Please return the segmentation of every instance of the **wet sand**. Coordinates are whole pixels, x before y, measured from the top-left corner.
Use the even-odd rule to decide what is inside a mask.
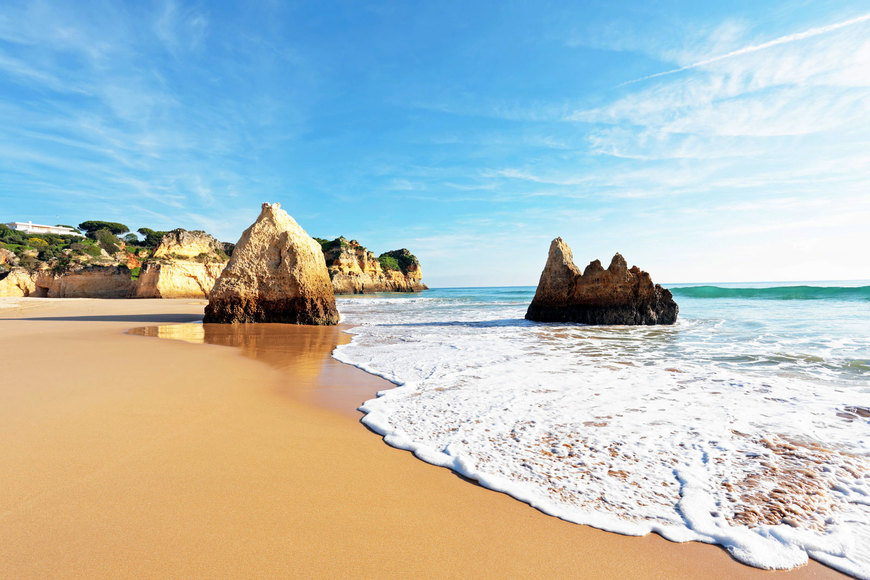
[[[168,327],[124,333],[127,329],[191,321],[201,316],[204,301],[178,300],[0,299],[0,442],[0,578],[89,577],[408,577],[513,577],[770,578],[843,577],[816,562],[794,571],[770,573],[743,566],[718,547],[696,543],[674,544],[654,535],[639,538],[625,537],[551,518],[505,495],[482,488],[389,446],[359,423],[358,403],[391,384],[331,359],[332,346],[348,338],[339,330],[263,325],[242,331],[218,327]],[[137,336],[135,332],[179,339],[165,340]]]

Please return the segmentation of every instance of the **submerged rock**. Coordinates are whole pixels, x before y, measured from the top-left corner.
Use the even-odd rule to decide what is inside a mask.
[[[672,324],[676,322],[678,309],[670,291],[652,282],[649,274],[635,266],[629,270],[623,257],[618,252],[613,258],[609,267],[605,270],[598,260],[591,262],[582,273],[573,262],[571,250],[560,237],[551,242],[548,260],[542,273],[535,296],[526,313],[525,319],[546,322],[575,322],[599,325],[639,325]]]
[[[277,204],[265,203],[255,223],[244,232],[235,247],[231,258],[212,289],[205,312],[204,322],[230,323],[243,322],[273,322],[324,325],[337,324],[339,319],[332,286],[320,244],[312,238]]]

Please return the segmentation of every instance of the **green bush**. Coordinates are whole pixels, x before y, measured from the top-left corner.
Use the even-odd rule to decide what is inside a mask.
[[[414,266],[419,266],[419,260],[406,249],[400,249],[383,253],[379,258],[383,267],[388,268],[383,264],[387,263],[391,265],[388,269],[399,270],[406,274]]]
[[[140,275],[141,271],[141,267],[135,267],[130,270],[131,274],[131,280],[137,280]]]
[[[160,243],[164,235],[170,232],[166,231],[156,231],[149,228],[139,228],[137,232],[145,237],[141,244],[146,248],[151,249],[156,248]]]
[[[398,261],[394,257],[386,255],[381,255],[378,259],[381,265],[384,270],[394,270],[399,271],[400,269]]]
[[[70,257],[64,256],[60,256],[54,263],[51,268],[51,273],[58,275],[66,273],[70,269],[71,261]]]
[[[325,253],[337,247],[347,247],[349,244],[348,240],[342,236],[341,236],[333,240],[328,240],[321,238],[314,238],[321,246],[322,251]]]
[[[110,254],[114,254],[121,250],[119,246],[120,241],[109,229],[101,229],[94,232],[94,238],[104,250]]]
[[[97,257],[101,255],[101,252],[99,247],[89,240],[82,240],[84,241],[72,243],[69,248],[75,253],[80,254],[89,255],[93,257]]]

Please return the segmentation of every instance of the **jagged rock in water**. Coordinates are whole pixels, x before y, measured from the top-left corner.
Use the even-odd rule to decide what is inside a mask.
[[[548,260],[542,273],[535,296],[526,313],[525,319],[544,322],[574,322],[599,325],[639,325],[672,324],[676,322],[678,309],[670,291],[652,282],[649,274],[635,266],[629,270],[623,257],[618,252],[613,258],[609,267],[605,270],[598,260],[591,262],[582,273],[573,262],[571,250],[560,237],[551,242]]]
[[[212,289],[205,312],[204,322],[232,323],[241,322],[274,322],[323,325],[337,324],[339,319],[333,291],[320,244],[312,238],[277,204],[265,203],[255,223],[244,232],[235,247],[231,258]]]

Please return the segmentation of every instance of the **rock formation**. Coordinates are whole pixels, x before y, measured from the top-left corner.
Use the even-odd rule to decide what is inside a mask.
[[[14,266],[18,264],[18,260],[15,254],[11,251],[4,248],[0,248],[0,266]]]
[[[197,230],[189,231],[181,229],[176,229],[165,234],[151,256],[154,259],[193,259],[202,256],[206,258],[224,254],[223,244],[213,237],[205,232]]]
[[[428,288],[422,282],[422,276],[419,262],[415,256],[405,249],[384,253],[378,258],[355,240],[348,241],[342,236],[330,242],[323,240],[321,244],[334,290],[336,294],[354,294],[378,292],[417,292]]]
[[[76,243],[49,258],[38,259],[38,250],[18,250],[14,252],[0,246],[0,296],[127,298],[207,298],[228,260],[235,245],[220,242],[205,232],[178,229],[165,233],[153,250],[120,243],[121,251],[111,254],[90,242]],[[414,292],[428,289],[423,283],[419,261],[406,249],[387,252],[378,257],[356,242],[339,238],[332,241],[320,240],[334,292],[344,294],[382,292]]]
[[[328,325],[337,323],[339,319],[332,286],[320,244],[312,238],[277,204],[263,204],[261,213],[254,224],[245,231],[234,249],[232,257],[211,291],[203,322],[233,323],[238,322],[274,322]]]
[[[142,267],[138,278],[135,296],[139,298],[203,298],[207,297],[229,259],[223,251],[223,244],[207,233],[200,231],[187,231],[178,229],[167,233],[156,248],[147,263]]]
[[[535,296],[526,313],[525,319],[546,322],[575,322],[599,325],[639,325],[672,324],[677,320],[678,307],[669,291],[652,282],[649,274],[635,266],[629,270],[623,257],[617,252],[606,271],[598,260],[591,262],[582,274],[573,261],[571,250],[559,237],[551,243],[548,259],[540,279]]]
[[[125,266],[90,266],[58,276],[51,276],[46,273],[37,276],[37,289],[43,288],[47,289],[46,296],[52,298],[128,298],[134,296],[136,283],[131,277],[131,271]]]
[[[0,273],[0,297],[21,297],[30,296],[34,294],[36,290],[36,286],[33,279],[33,275],[21,268],[15,268],[11,270],[12,271]]]

